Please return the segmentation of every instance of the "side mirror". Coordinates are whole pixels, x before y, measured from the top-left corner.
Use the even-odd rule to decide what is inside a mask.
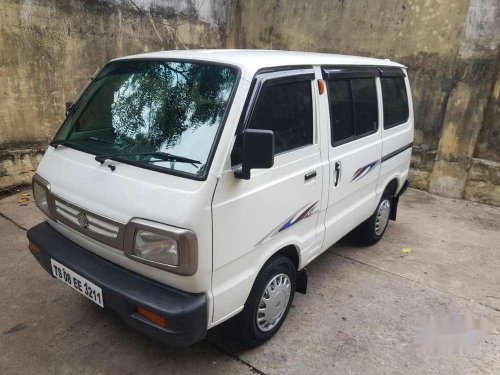
[[[251,169],[260,168],[260,169],[271,168],[274,164],[274,132],[270,130],[247,129],[241,134],[242,138],[242,166],[240,170],[235,171],[235,178],[250,180],[250,173]]]
[[[74,101],[68,101],[65,103],[66,111],[66,117],[69,114],[70,110],[74,103],[72,102]]]

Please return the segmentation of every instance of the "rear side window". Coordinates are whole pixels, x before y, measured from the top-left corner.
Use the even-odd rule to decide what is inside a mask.
[[[350,82],[349,80],[336,80],[329,82],[329,93],[331,120],[331,128],[332,144],[353,138],[354,136],[354,130],[353,109]]]
[[[310,80],[301,81],[265,86],[260,93],[249,123],[248,128],[254,129],[273,130],[275,135],[275,152],[280,153],[304,146],[309,145],[313,143],[313,124],[312,93]]]
[[[352,79],[329,80],[328,85],[330,108],[332,145],[338,145],[373,133],[377,130],[378,108],[376,87],[374,78],[356,78]]]
[[[371,78],[369,79],[355,79],[351,80],[351,86],[353,98],[355,133],[356,136],[362,136],[374,132],[377,128],[378,107],[375,80]]]
[[[381,82],[384,113],[384,128],[388,129],[406,122],[409,117],[408,98],[404,79],[400,77],[382,77]]]

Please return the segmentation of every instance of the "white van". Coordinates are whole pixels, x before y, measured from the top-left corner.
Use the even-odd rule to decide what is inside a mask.
[[[33,181],[34,199],[48,220],[28,230],[31,252],[47,271],[100,306],[117,311],[129,326],[172,345],[185,346],[203,339],[209,329],[235,316],[242,338],[250,345],[260,344],[275,334],[287,316],[295,291],[306,293],[307,280],[306,265],[351,231],[363,244],[374,244],[382,238],[389,219],[395,219],[399,196],[406,190],[413,136],[413,111],[410,87],[405,66],[388,60],[316,53],[238,50],[202,50],[147,53],[113,60],[100,69],[68,110],[66,118],[42,160]]]

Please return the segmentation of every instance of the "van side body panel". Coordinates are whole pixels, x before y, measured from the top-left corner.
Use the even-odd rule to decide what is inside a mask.
[[[379,200],[388,184],[393,180],[398,180],[397,188],[395,193],[399,192],[405,182],[408,178],[412,148],[411,146],[414,138],[414,123],[413,106],[410,83],[406,75],[405,83],[408,100],[409,114],[408,121],[400,125],[387,129],[383,129],[382,157],[380,175],[377,187],[377,200]]]
[[[323,251],[331,246],[362,222],[372,215],[376,205],[376,189],[380,172],[380,162],[382,150],[382,124],[379,78],[371,77],[375,82],[375,86],[377,93],[376,105],[378,109],[377,128],[375,132],[339,145],[333,145],[330,141],[328,146],[330,169],[330,178],[328,188],[329,196],[325,219],[325,226],[326,230]],[[327,119],[322,125],[328,129],[330,140],[331,134],[330,115]],[[329,114],[330,110],[328,100],[324,100],[325,104]],[[359,67],[361,72],[364,67]],[[327,95],[333,95],[329,91]]]
[[[314,131],[313,144],[287,151],[275,156],[274,167],[262,170],[258,169],[252,170],[250,180],[236,179],[232,168],[223,172],[218,182],[213,201],[213,244],[214,248],[212,290],[214,301],[213,325],[241,311],[257,275],[264,264],[272,255],[284,247],[292,245],[298,250],[299,264],[306,253],[321,247],[322,238],[318,237],[317,229],[323,185],[323,175],[322,160],[319,144],[320,135],[317,131],[317,112],[316,95],[317,87],[314,81],[309,81],[312,93],[313,119],[312,124]],[[310,172],[315,172],[314,178],[305,178]]]
[[[214,322],[243,306],[255,279],[263,264],[278,250],[288,245],[292,245],[299,249],[299,255],[310,246],[319,248],[321,244],[317,239],[316,227],[318,215],[316,210],[312,215],[280,233],[275,232],[296,216],[320,200],[322,186],[313,180],[309,186],[304,186],[304,175],[315,168],[319,171],[321,160],[318,145],[313,145],[300,150],[300,158],[290,161],[291,153],[277,158],[275,163],[281,167],[267,170],[252,170],[252,178],[247,181],[235,179],[233,171],[226,172],[219,180],[213,204],[214,235],[213,284],[212,289],[215,305]],[[318,173],[317,179],[322,176]]]
[[[378,124],[376,132],[347,143],[335,146],[331,145],[329,106],[327,91],[321,96],[315,87],[316,144],[276,156],[275,166],[268,170],[253,170],[251,179],[247,181],[235,179],[233,169],[227,169],[220,177],[213,201],[214,249],[212,289],[214,300],[214,308],[212,325],[216,325],[241,311],[258,273],[266,261],[275,253],[286,246],[292,245],[297,249],[299,256],[299,270],[358,225],[372,215],[384,189],[392,179],[397,179],[399,190],[407,178],[411,152],[411,147],[384,161],[383,156],[411,143],[413,139],[413,113],[408,78],[404,79],[408,90],[409,118],[407,123],[385,131],[383,125],[383,108],[380,79],[375,77],[377,94]],[[273,237],[272,232],[274,223],[282,223],[287,213],[296,214],[291,208],[300,205],[294,202],[303,195],[318,197],[318,209],[313,220],[298,224],[292,229]],[[313,186],[315,192],[297,189],[305,174],[312,169],[318,171],[317,184]],[[341,161],[341,172],[338,185],[334,186],[336,161]],[[362,178],[356,178],[356,173],[367,165],[372,165],[368,173],[361,173]],[[314,66],[316,79],[321,79],[321,67]],[[230,165],[229,150],[226,167]]]

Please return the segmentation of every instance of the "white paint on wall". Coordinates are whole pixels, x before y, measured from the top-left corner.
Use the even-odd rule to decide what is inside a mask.
[[[31,18],[33,9],[32,8],[33,4],[33,0],[24,0],[21,7],[20,16],[21,22],[26,22]]]
[[[470,57],[474,52],[484,50],[495,50],[500,44],[500,4],[499,0],[471,0],[470,3],[465,28],[465,37],[462,44],[461,53],[462,57]]]
[[[164,8],[174,12],[174,14],[187,15],[191,15],[194,11],[200,21],[208,23],[215,26],[224,22],[225,14],[225,4],[224,0],[133,0],[138,6],[147,11],[148,11],[152,8]]]

